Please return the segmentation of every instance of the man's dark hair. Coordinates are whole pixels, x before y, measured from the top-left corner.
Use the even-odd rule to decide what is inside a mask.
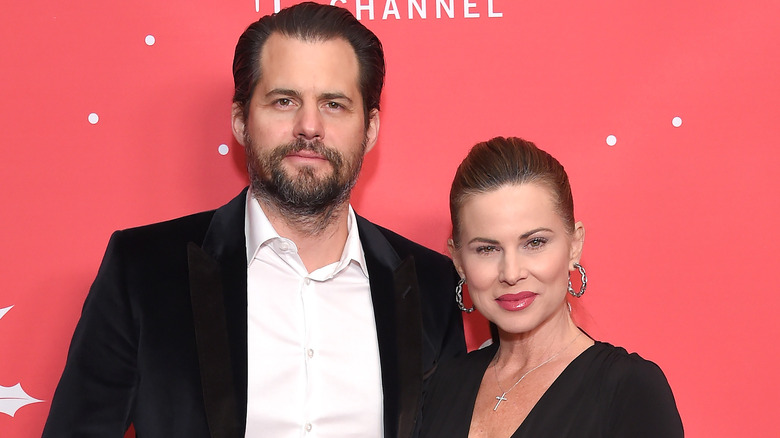
[[[339,38],[348,41],[356,53],[359,65],[359,86],[363,101],[365,124],[368,125],[370,110],[379,109],[380,94],[384,83],[385,65],[383,49],[381,43],[374,33],[361,24],[348,10],[340,7],[319,4],[312,2],[306,2],[283,9],[277,13],[265,16],[248,27],[238,40],[233,63],[233,72],[235,88],[233,102],[237,103],[245,120],[249,114],[249,106],[256,86],[262,74],[260,62],[262,48],[270,35],[275,33],[305,41],[326,41]]]

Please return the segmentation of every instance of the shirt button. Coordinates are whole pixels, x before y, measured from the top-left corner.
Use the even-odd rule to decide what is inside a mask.
[[[311,281],[311,279],[310,278],[306,278],[305,277],[304,282],[306,285],[310,285]]]
[[[312,430],[312,424],[310,423],[306,423],[305,428],[306,431],[309,432]]]
[[[289,249],[289,244],[285,242],[281,242],[279,246],[280,251],[285,252],[287,252]]]
[[[312,349],[308,349],[307,351],[307,355],[310,359],[311,358],[314,356],[314,350]]]

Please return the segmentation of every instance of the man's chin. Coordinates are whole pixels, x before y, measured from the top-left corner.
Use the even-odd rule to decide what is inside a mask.
[[[307,166],[283,166],[282,171],[285,180],[288,181],[297,186],[321,186],[327,183],[327,181],[334,179],[334,171],[330,166],[326,167],[316,168],[313,166],[305,165]]]

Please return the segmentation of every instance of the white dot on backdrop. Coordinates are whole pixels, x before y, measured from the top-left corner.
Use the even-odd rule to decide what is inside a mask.
[[[615,135],[609,135],[606,137],[606,141],[607,145],[612,146],[616,145],[617,139]]]
[[[227,155],[229,151],[229,149],[228,145],[224,144],[220,144],[218,148],[218,151],[220,155]]]
[[[98,114],[94,113],[90,113],[88,116],[88,120],[90,124],[97,124],[99,120],[99,118]]]
[[[679,127],[682,125],[682,121],[681,117],[677,116],[672,119],[672,125],[675,127]]]
[[[149,46],[150,46],[154,45],[156,40],[154,36],[150,34],[145,37],[145,43]]]

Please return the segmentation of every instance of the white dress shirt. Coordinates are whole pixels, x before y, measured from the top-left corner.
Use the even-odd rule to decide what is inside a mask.
[[[378,344],[367,270],[363,250],[360,243],[354,211],[349,207],[347,241],[339,261],[309,273],[302,262],[294,242],[278,235],[250,191],[247,197],[245,229],[247,246],[248,352],[248,397],[246,437],[366,438],[383,436],[383,398]]]

